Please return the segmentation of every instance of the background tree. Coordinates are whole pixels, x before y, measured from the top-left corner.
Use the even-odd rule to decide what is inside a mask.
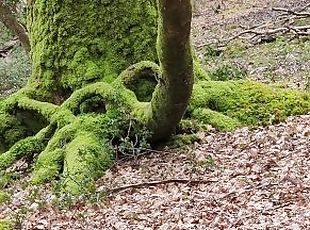
[[[25,28],[15,15],[18,12],[14,12],[12,5],[16,4],[15,2],[11,2],[10,1],[11,5],[3,0],[0,0],[0,21],[9,29],[11,33],[17,37],[27,52],[31,51],[30,50],[30,45],[29,38],[27,32]]]
[[[0,148],[3,152],[0,156],[0,169],[4,170],[22,157],[30,158],[35,164],[31,181],[35,183],[40,183],[60,176],[65,189],[76,194],[93,186],[93,182],[113,162],[115,145],[123,149],[140,147],[167,139],[173,132],[183,116],[185,119],[179,130],[185,130],[192,127],[194,118],[199,123],[198,128],[205,124],[210,124],[222,130],[229,130],[245,124],[253,125],[281,121],[288,115],[304,113],[310,109],[309,97],[307,93],[277,89],[248,81],[212,82],[201,68],[190,43],[191,9],[190,0],[159,0],[157,4],[152,0],[124,1],[120,0],[90,1],[82,0],[77,3],[71,0],[57,1],[29,1],[28,27],[30,32],[31,44],[32,73],[27,86],[0,103]],[[195,76],[196,82],[189,108],[187,105],[191,95]]]

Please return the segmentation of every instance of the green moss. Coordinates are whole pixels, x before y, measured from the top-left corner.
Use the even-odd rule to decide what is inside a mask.
[[[14,226],[14,223],[12,221],[3,219],[0,219],[0,230],[13,230]]]
[[[218,112],[209,109],[199,108],[195,109],[192,113],[192,118],[196,119],[203,123],[204,124],[208,124],[213,126],[222,131],[230,131],[240,126],[241,126],[241,124],[237,119],[229,117]]]
[[[265,125],[282,121],[287,117],[291,115],[295,115],[304,114],[310,111],[310,94],[304,92],[285,89],[274,88],[263,84],[250,81],[235,81],[221,82],[212,81],[208,82],[200,82],[195,85],[192,99],[188,110],[199,117],[199,113],[197,111],[194,113],[195,109],[203,108],[207,108],[239,121],[243,125]]]
[[[173,136],[167,143],[170,147],[175,148],[179,148],[188,145],[190,145],[196,142],[200,142],[201,140],[197,134],[180,134]]]
[[[9,114],[10,113],[2,112],[2,114],[0,110],[0,153],[4,151],[5,151],[17,141],[26,136],[26,128],[22,126],[21,122],[15,117]]]
[[[29,157],[36,153],[40,153],[43,149],[44,145],[43,146],[42,140],[40,140],[34,137],[29,137],[16,142],[10,149],[10,150],[5,152],[0,155],[0,170],[6,169],[8,167],[12,164],[17,160],[23,157]]]
[[[177,128],[176,133],[179,134],[185,134],[183,133],[191,134],[196,133],[200,131],[205,131],[209,129],[210,128],[208,123],[203,123],[199,120],[193,118],[193,116],[189,117],[185,115],[186,117],[181,120]]]
[[[141,62],[131,66],[121,73],[117,80],[122,82],[126,88],[134,92],[137,99],[141,102],[147,102],[151,101],[154,90],[158,82],[159,77],[161,73],[158,65],[152,62],[146,61]]]
[[[105,144],[97,138],[94,134],[88,133],[80,133],[74,140],[70,142],[66,148],[64,170],[63,178],[63,182],[65,185],[65,189],[72,193],[76,194],[80,194],[86,191],[94,190],[94,180],[100,176],[108,167],[110,167],[113,161],[113,154],[112,147],[107,143]]]
[[[134,1],[109,0],[103,1],[82,1],[77,5],[71,0],[66,0],[61,3],[41,1],[34,1],[30,8],[30,13],[28,22],[32,37],[32,53],[33,71],[31,82],[39,81],[39,87],[53,89],[61,84],[65,88],[75,89],[92,82],[104,79],[108,81],[116,77],[126,68],[131,64],[144,60],[157,61],[156,48],[155,50],[157,27],[157,18],[156,3],[153,1],[146,1],[142,0]],[[122,12],[121,18],[119,12]]]
[[[58,107],[58,106],[49,103],[37,101],[31,99],[27,97],[26,92],[25,94],[26,88],[13,95],[5,100],[1,101],[0,106],[0,153],[7,150],[15,143],[19,140],[34,135],[43,128],[48,125],[50,117],[54,114]]]

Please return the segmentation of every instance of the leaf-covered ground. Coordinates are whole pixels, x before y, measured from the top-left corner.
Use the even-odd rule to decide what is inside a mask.
[[[242,128],[230,133],[220,133],[211,131],[202,135],[203,144],[176,152],[159,152],[120,162],[111,169],[98,183],[99,190],[104,192],[106,188],[114,188],[130,184],[171,179],[188,179],[190,184],[178,183],[161,184],[150,186],[146,185],[138,188],[126,189],[108,195],[99,202],[95,201],[100,195],[92,197],[93,203],[75,202],[69,209],[66,205],[70,204],[68,196],[57,200],[49,191],[49,186],[44,187],[37,190],[23,190],[17,187],[11,188],[16,191],[10,202],[0,208],[0,218],[9,217],[22,219],[20,228],[25,229],[166,229],[306,229],[310,226],[310,178],[308,173],[310,169],[310,115],[290,118],[284,123],[278,125],[254,129]],[[197,185],[189,181],[201,181]]]
[[[24,178],[13,184],[0,177],[0,185],[5,193],[0,193],[0,214],[0,218],[13,221],[16,229],[118,229],[122,230],[131,229],[185,229],[308,229],[310,225],[310,141],[310,115],[292,117],[282,124],[265,127],[240,129],[226,133],[220,133],[213,130],[200,134],[202,142],[176,151],[171,150],[159,151],[129,159],[120,160],[107,174],[98,181],[98,191],[87,199],[73,200],[67,196],[56,197],[58,189],[54,184],[48,184],[37,187],[25,187],[29,172],[22,170],[27,167],[27,162],[20,162],[13,167],[16,172],[11,178]],[[247,73],[247,77],[265,82],[278,83],[291,87],[305,88],[310,62],[309,41],[291,43],[281,40],[276,42],[245,48],[237,41],[219,56],[208,55],[206,47],[200,48],[200,57],[210,73],[219,73],[218,69],[224,64],[239,67]],[[193,25],[194,40],[197,47],[230,36],[240,30],[237,25],[251,25],[267,21],[275,17],[269,9],[273,6],[297,8],[309,1],[280,0],[266,1],[227,0],[218,7],[218,1],[199,2]],[[117,190],[112,189],[135,184],[140,184],[133,188]],[[168,182],[177,179],[182,183]],[[156,181],[155,185],[147,184]]]
[[[280,84],[285,87],[305,89],[307,81],[310,77],[309,71],[310,67],[310,40],[301,38],[290,41],[281,37],[274,42],[254,45],[247,40],[235,39],[231,41],[228,45],[224,47],[224,51],[218,56],[210,55],[210,47],[215,47],[238,33],[254,26],[274,23],[281,13],[272,11],[272,7],[280,7],[294,10],[298,10],[309,4],[309,0],[302,0],[298,1],[290,0],[265,0],[259,1],[233,0],[217,1],[219,0],[207,1],[201,1],[197,0],[197,2],[206,2],[201,4],[196,16],[193,21],[193,34],[196,47],[199,51],[200,57],[202,61],[210,72],[225,72],[225,67],[230,66],[236,67],[247,73],[247,77],[251,79],[267,83],[275,83]],[[297,22],[302,23],[310,24],[310,20]]]

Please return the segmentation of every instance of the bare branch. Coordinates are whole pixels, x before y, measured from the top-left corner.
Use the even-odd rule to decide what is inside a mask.
[[[168,180],[157,181],[145,182],[127,185],[110,189],[107,189],[107,193],[110,194],[116,193],[129,189],[139,188],[146,187],[155,186],[159,185],[175,183],[191,185],[204,184],[209,184],[218,182],[219,181],[211,180],[200,180],[182,179],[166,179]]]
[[[300,9],[295,10],[284,8],[279,8],[275,7],[271,9],[276,12],[282,13],[271,20],[250,27],[240,26],[243,30],[229,38],[221,42],[220,47],[224,47],[228,45],[232,41],[239,38],[249,40],[253,43],[256,44],[264,42],[270,42],[275,40],[279,36],[290,36],[290,40],[304,36],[310,36],[310,25],[298,26],[296,22],[300,19],[310,18],[310,12],[305,10],[310,6],[310,4],[308,4]],[[195,48],[202,48],[211,44],[203,44]],[[245,35],[249,35],[250,36],[241,37]]]

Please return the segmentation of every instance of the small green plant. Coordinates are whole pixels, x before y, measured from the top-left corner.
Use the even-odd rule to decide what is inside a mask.
[[[221,53],[222,51],[217,48],[217,47],[213,45],[209,45],[205,47],[204,53],[206,58],[211,58],[218,57]]]
[[[224,64],[222,65],[221,65],[215,69],[210,71],[209,76],[210,74],[211,79],[215,81],[221,81],[236,80],[245,79],[247,75],[245,68],[239,66],[234,64]]]
[[[209,169],[215,166],[215,162],[214,159],[211,158],[211,157],[207,157],[209,158],[202,160],[198,160],[195,162],[195,166],[197,167],[201,167],[205,169]]]
[[[0,190],[0,204],[7,202],[10,198],[9,194],[6,192]]]
[[[193,151],[189,151],[187,155],[188,155],[188,163],[189,163],[191,167],[194,172],[196,171],[203,170],[203,171],[213,169],[211,168],[215,167],[215,162],[212,158],[211,156],[197,157],[196,153]]]
[[[19,209],[18,209],[14,216],[15,220],[14,218],[14,229],[22,229],[22,225],[23,221],[28,213],[29,213],[30,210],[29,207],[23,206]]]
[[[0,172],[0,189],[1,189],[5,188],[15,180],[16,180],[17,177],[18,179],[18,175],[14,173],[8,173]]]
[[[13,222],[9,220],[4,219],[0,219],[0,230],[12,230],[14,226]]]

